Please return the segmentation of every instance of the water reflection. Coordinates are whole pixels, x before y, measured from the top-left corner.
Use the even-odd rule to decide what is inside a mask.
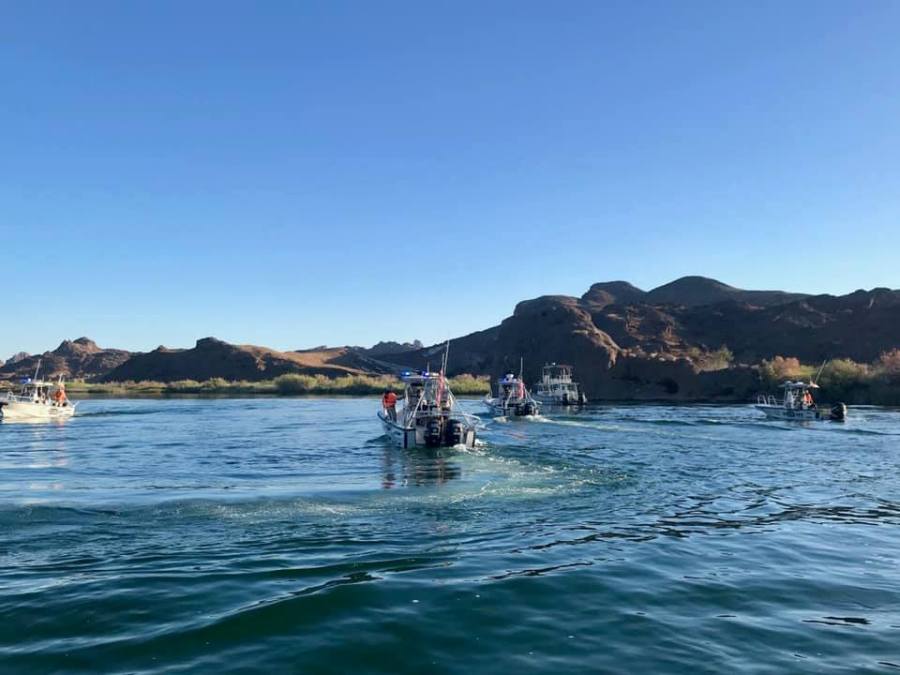
[[[461,477],[461,469],[453,458],[454,451],[446,449],[424,449],[406,450],[392,447],[385,449],[382,460],[382,488],[391,489],[398,487],[439,485]]]
[[[0,416],[0,425],[6,426],[21,425],[37,427],[59,427],[63,426],[73,418],[66,418],[53,418],[49,419],[39,418],[30,418],[10,419]]]

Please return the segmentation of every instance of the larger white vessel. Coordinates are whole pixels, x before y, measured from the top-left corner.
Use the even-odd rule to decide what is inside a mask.
[[[543,367],[541,381],[536,385],[533,396],[536,400],[546,405],[569,406],[584,405],[587,401],[586,397],[579,384],[573,381],[573,366],[551,363]]]

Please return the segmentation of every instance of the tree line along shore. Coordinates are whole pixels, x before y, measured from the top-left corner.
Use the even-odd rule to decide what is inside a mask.
[[[76,380],[67,382],[67,390],[74,395],[135,395],[160,396],[184,394],[296,396],[378,395],[390,387],[401,388],[402,384],[395,376],[351,375],[332,378],[321,375],[286,374],[273,379],[262,381],[231,381],[221,378],[214,378],[203,381],[183,380],[168,382],[149,381],[99,382]],[[760,392],[773,391],[786,380],[816,380],[822,389],[822,397],[830,401],[843,401],[849,404],[900,406],[900,348],[885,353],[874,363],[861,363],[848,359],[835,359],[819,365],[801,363],[798,358],[777,356],[752,367],[758,372]],[[490,392],[490,378],[485,375],[461,374],[448,379],[451,389],[459,396],[479,396]],[[721,361],[715,365],[706,362],[704,369],[714,368],[723,371],[738,369],[726,353],[716,355]],[[17,383],[9,381],[0,383],[0,388],[13,389]]]
[[[223,378],[213,378],[204,381],[184,380],[169,382],[145,381],[105,382],[101,383],[76,380],[65,383],[69,394],[100,395],[161,395],[194,394],[294,396],[311,395],[325,396],[346,395],[358,396],[367,395],[380,395],[390,387],[399,388],[403,385],[397,378],[389,376],[354,375],[331,378],[321,375],[286,374],[273,379],[261,381],[229,381]],[[448,379],[452,391],[458,395],[482,395],[489,391],[488,378],[469,375],[461,375]],[[12,387],[14,383],[5,383],[7,387]]]

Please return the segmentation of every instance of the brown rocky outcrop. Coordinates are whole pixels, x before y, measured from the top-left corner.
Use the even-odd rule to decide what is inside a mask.
[[[508,371],[519,372],[520,358],[524,360],[524,373],[527,381],[533,381],[539,378],[541,366],[548,362],[563,362],[573,365],[578,373],[604,373],[614,366],[621,350],[610,335],[598,329],[592,320],[591,315],[578,299],[564,296],[545,296],[536,299],[519,303],[512,316],[504,320],[500,325],[495,347],[496,351],[491,374],[496,377]]]
[[[777,291],[747,291],[701,277],[687,277],[647,292],[623,282],[596,283],[582,297],[546,296],[519,303],[514,312],[495,329],[451,341],[451,372],[489,373],[494,377],[508,371],[518,372],[521,357],[527,382],[537,381],[544,362],[571,363],[589,396],[596,399],[683,400],[745,400],[760,388],[759,371],[749,366],[778,355],[795,356],[808,364],[839,357],[869,362],[900,345],[900,292],[881,288],[838,297],[826,295],[815,296]],[[442,344],[404,355],[404,363],[422,368],[429,357],[433,365]],[[733,367],[710,369],[708,355],[725,345],[733,354]]]
[[[9,361],[0,368],[0,379],[12,379],[33,376],[40,360],[40,376],[48,378],[62,376],[68,379],[92,379],[104,374],[128,360],[131,354],[126,350],[100,348],[96,343],[84,336],[73,341],[65,340],[53,351]]]
[[[347,348],[320,349],[295,352],[282,352],[258,346],[230,344],[212,337],[199,339],[192,349],[170,349],[162,347],[147,353],[137,354],[101,378],[106,381],[153,381],[168,382],[182,380],[202,381],[214,378],[221,378],[232,381],[255,381],[266,380],[290,373],[327,376],[332,377],[380,372],[372,363]]]

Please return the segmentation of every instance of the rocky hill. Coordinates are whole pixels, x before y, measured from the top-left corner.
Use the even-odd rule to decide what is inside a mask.
[[[400,343],[392,341],[385,341],[379,342],[370,348],[358,347],[353,347],[354,350],[374,358],[383,357],[395,354],[405,353],[411,351],[422,349],[424,346],[422,342],[417,339],[410,343]]]
[[[202,381],[213,378],[253,381],[267,380],[289,373],[320,375],[331,377],[386,372],[386,367],[348,348],[318,348],[314,350],[283,352],[251,345],[235,345],[211,337],[198,340],[192,349],[170,349],[162,346],[148,353],[137,354],[100,378],[105,381],[153,381],[168,382],[182,380]]]
[[[18,352],[9,359],[0,363],[0,368],[1,368],[7,365],[12,365],[30,357],[31,355],[25,352]]]
[[[621,281],[595,284],[581,297],[546,296],[519,303],[512,315],[495,328],[451,341],[451,373],[478,372],[496,376],[507,370],[518,371],[519,359],[524,357],[526,380],[536,381],[545,362],[570,362],[592,398],[687,400],[696,399],[746,400],[760,389],[759,373],[750,366],[778,355],[797,357],[807,363],[818,363],[826,359],[849,358],[867,363],[900,345],[900,292],[882,288],[835,296],[738,289],[704,277],[686,277],[647,292]],[[423,367],[442,346],[389,357],[411,367]],[[729,367],[715,361],[722,347],[734,357]]]
[[[545,362],[570,362],[591,398],[687,400],[692,399],[747,400],[761,387],[756,364],[777,355],[795,357],[808,364],[841,357],[868,363],[900,345],[900,291],[881,288],[838,296],[739,289],[704,277],[686,277],[646,292],[624,281],[596,283],[581,297],[545,296],[518,303],[512,314],[498,325],[451,341],[450,375],[464,373],[497,375],[519,368],[519,358],[524,358],[526,380],[534,382]],[[291,373],[329,376],[393,373],[405,368],[438,367],[444,344],[422,347],[420,343],[382,342],[371,348],[342,347],[283,352],[258,346],[229,344],[213,338],[200,339],[192,349],[159,348],[147,353],[131,354],[122,350],[102,349],[84,337],[39,356],[30,356],[0,368],[2,380],[32,374],[39,357],[44,374],[109,381],[241,380],[260,381]]]
[[[803,299],[805,294],[776,291],[742,290],[712,279],[700,276],[687,276],[656,288],[649,292],[640,300],[643,304],[654,305],[671,305],[692,307],[716,304],[729,301],[748,304],[760,307],[765,307],[783,304]]]
[[[762,307],[772,306],[802,299],[808,296],[803,294],[780,291],[772,291],[746,290],[733,287],[713,279],[700,276],[686,276],[647,292],[623,281],[603,282],[594,284],[580,299],[596,309],[615,304],[620,305],[643,304],[647,305],[704,306],[729,301],[744,303]]]
[[[132,353],[118,349],[104,349],[88,338],[82,337],[73,341],[65,340],[54,350],[38,355],[18,355],[0,367],[0,379],[7,380],[33,376],[39,360],[41,364],[40,375],[49,378],[63,376],[68,379],[82,378],[87,379],[95,378],[109,372],[129,359]]]

